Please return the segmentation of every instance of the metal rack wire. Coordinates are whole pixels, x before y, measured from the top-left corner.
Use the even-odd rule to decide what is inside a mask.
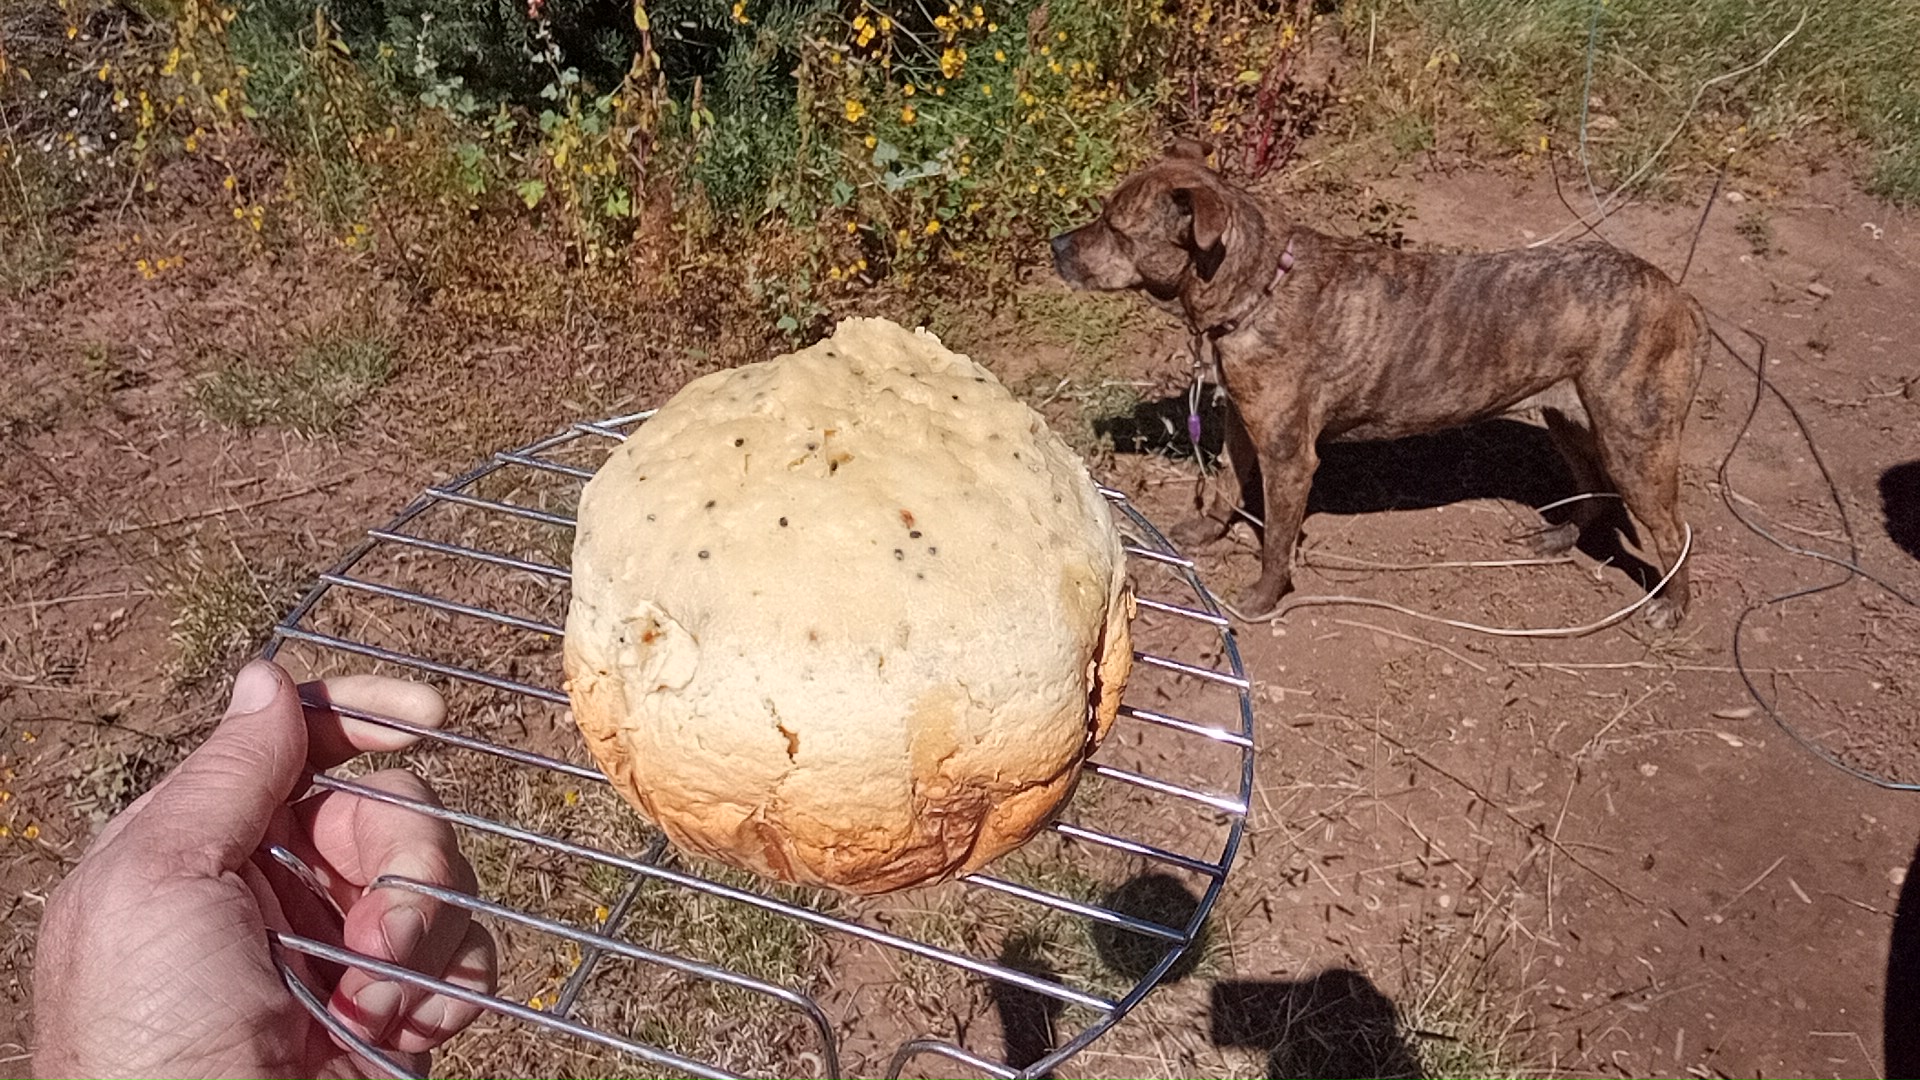
[[[951,887],[1004,904],[1027,905],[1096,935],[1146,949],[1149,960],[1115,980],[1076,979],[921,935],[876,911],[844,911],[754,883],[737,884],[676,855],[657,832],[634,850],[610,850],[452,804],[445,807],[389,793],[340,774],[316,776],[315,785],[439,818],[472,835],[546,857],[582,860],[626,877],[620,896],[587,925],[526,904],[519,907],[401,877],[382,878],[374,886],[422,893],[511,931],[512,941],[565,945],[574,959],[554,999],[532,1003],[473,991],[303,935],[275,932],[276,959],[289,986],[320,1022],[398,1076],[410,1075],[345,1029],[295,972],[291,954],[301,954],[470,1002],[549,1036],[622,1052],[639,1065],[706,1077],[741,1076],[724,1060],[705,1060],[630,1032],[607,1030],[587,1013],[596,967],[624,960],[678,979],[703,981],[790,1012],[815,1045],[782,1067],[782,1075],[843,1075],[842,1030],[853,1006],[821,994],[819,978],[784,985],[622,936],[635,902],[742,904],[828,939],[951,967],[968,979],[1040,1001],[1063,1020],[1042,1051],[1010,1063],[990,1036],[924,1030],[867,1059],[897,1077],[923,1057],[997,1077],[1042,1076],[1104,1034],[1197,949],[1241,840],[1254,775],[1253,714],[1248,679],[1229,623],[1189,562],[1121,492],[1103,488],[1125,532],[1142,615],[1136,623],[1136,669],[1115,732],[1083,774],[1081,789],[1106,800],[1098,814],[1082,814],[1080,796],[1052,825],[1058,859],[1085,864],[1087,880],[1134,868],[1196,883],[1191,915],[1177,924],[1099,896],[1074,895],[987,869]],[[346,709],[353,717],[417,735],[438,754],[486,756],[540,786],[605,784],[573,738],[553,654],[562,633],[574,498],[612,447],[652,414],[644,412],[571,427],[433,486],[347,552],[277,626],[268,656],[303,654],[311,669],[372,667],[434,678],[513,705],[521,719],[512,732],[539,731],[526,712],[545,713],[553,751],[543,753],[503,730],[478,731],[459,712],[440,730]],[[1184,707],[1204,697],[1211,723]],[[279,849],[272,853],[299,874],[298,858]],[[424,563],[436,568],[431,575],[399,572]],[[450,657],[433,656],[432,642],[453,650]]]

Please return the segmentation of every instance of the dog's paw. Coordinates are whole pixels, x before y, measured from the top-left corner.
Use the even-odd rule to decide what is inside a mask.
[[[1528,537],[1528,547],[1540,557],[1558,557],[1572,550],[1580,537],[1580,529],[1576,523],[1570,521],[1555,525],[1546,525]]]
[[[1264,577],[1258,582],[1236,594],[1236,607],[1245,618],[1256,619],[1277,609],[1282,598],[1291,588],[1291,582],[1285,578],[1271,579]]]
[[[1653,597],[1642,610],[1642,616],[1646,624],[1653,630],[1664,632],[1676,629],[1684,619],[1685,607],[1664,595]]]
[[[1187,549],[1202,547],[1223,538],[1229,530],[1230,522],[1217,520],[1205,515],[1198,515],[1175,524],[1169,531],[1169,536],[1177,546]]]

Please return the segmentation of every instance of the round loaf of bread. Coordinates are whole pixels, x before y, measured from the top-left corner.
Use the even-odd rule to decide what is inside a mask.
[[[575,720],[612,784],[684,849],[783,880],[875,894],[968,872],[1029,839],[1071,793],[1081,765],[1113,723],[1131,663],[1129,624],[1134,606],[1112,513],[1079,458],[986,370],[927,334],[877,319],[850,319],[808,350],[694,380],[630,436],[584,488],[579,508],[563,656]]]

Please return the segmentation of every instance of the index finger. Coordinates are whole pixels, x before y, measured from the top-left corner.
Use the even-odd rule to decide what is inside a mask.
[[[432,686],[420,682],[365,674],[333,677],[300,685],[299,692],[309,732],[308,761],[314,769],[325,770],[367,752],[402,750],[419,740],[417,731],[437,729],[445,722],[445,702]]]

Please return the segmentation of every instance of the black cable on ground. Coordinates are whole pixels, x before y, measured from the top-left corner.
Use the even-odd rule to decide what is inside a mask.
[[[1848,763],[1793,726],[1762,693],[1745,664],[1742,649],[1742,632],[1749,618],[1757,612],[1791,600],[1823,593],[1844,586],[1858,577],[1870,581],[1907,606],[1920,608],[1920,602],[1859,564],[1859,544],[1840,491],[1803,417],[1791,401],[1766,375],[1767,339],[1749,329],[1739,328],[1759,345],[1758,361],[1750,363],[1711,325],[1710,329],[1716,341],[1756,378],[1751,407],[1717,469],[1722,501],[1741,525],[1789,554],[1828,563],[1843,571],[1838,578],[1788,591],[1748,605],[1736,619],[1731,645],[1735,669],[1753,700],[1784,733],[1817,758],[1851,776],[1888,790],[1920,793],[1920,783],[1891,780]],[[1779,401],[1793,421],[1820,474],[1840,518],[1849,556],[1845,559],[1786,541],[1741,512],[1728,473],[1730,462],[1749,431],[1767,393]]]

